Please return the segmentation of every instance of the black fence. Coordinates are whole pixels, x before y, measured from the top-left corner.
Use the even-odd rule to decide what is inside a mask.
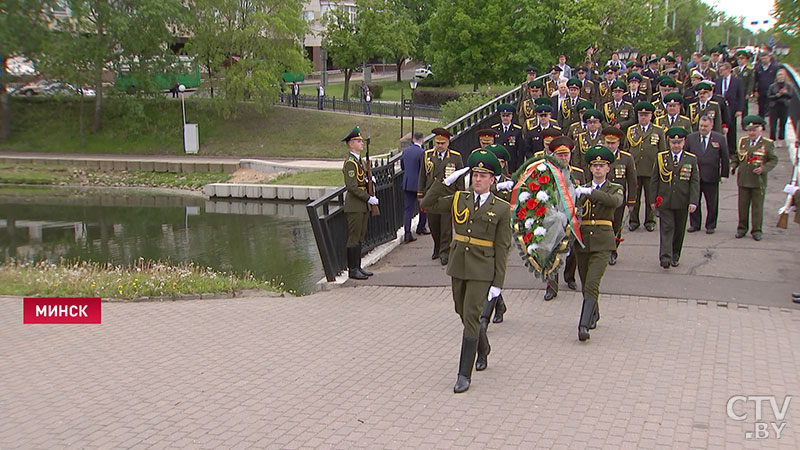
[[[332,96],[325,96],[323,100],[323,109],[327,110],[361,114],[366,114],[366,104],[358,100],[336,98]],[[403,106],[398,102],[373,101],[371,107],[371,113],[375,115],[399,117],[411,117],[411,111],[403,111]],[[435,106],[417,104],[413,105],[414,117],[433,120],[438,120],[439,116],[439,108]],[[318,109],[318,97],[312,96],[300,95],[298,98],[297,106],[301,108]],[[278,104],[285,106],[293,106],[292,98],[291,94],[284,94],[278,100]]]
[[[403,226],[403,193],[401,184],[403,172],[400,166],[401,153],[383,159],[371,161],[373,174],[376,178],[376,196],[379,200],[381,215],[370,217],[362,252],[366,253],[379,245],[396,238],[398,229]],[[343,209],[345,188],[341,187],[332,193],[309,203],[307,209],[327,280],[334,281],[337,275],[346,268],[346,250],[347,226]],[[461,152],[465,159],[471,150],[479,146],[476,131],[498,121],[497,108],[500,103],[515,103],[520,93],[520,86],[503,94],[459,118],[445,127],[453,134],[450,147]],[[431,148],[433,144],[433,135],[428,135],[422,147]],[[312,102],[316,108],[316,98],[305,97],[306,102]],[[349,103],[361,105],[358,101]]]

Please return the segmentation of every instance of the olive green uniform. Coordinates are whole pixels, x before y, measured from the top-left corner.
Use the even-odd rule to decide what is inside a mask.
[[[453,172],[463,167],[463,161],[459,152],[449,149],[444,153],[444,157],[440,159],[435,149],[429,149],[424,153],[420,169],[419,180],[418,197],[421,198],[434,185],[438,184]],[[452,236],[450,211],[446,210],[442,213],[434,213],[428,214],[428,220],[434,242],[433,254],[443,258],[447,257]],[[446,187],[450,194],[464,189],[464,178],[462,177],[450,186]]]
[[[628,220],[631,226],[638,227],[640,223],[639,211],[643,202],[645,206],[645,225],[655,226],[655,212],[651,209],[650,205],[655,197],[651,191],[650,177],[655,164],[657,153],[667,150],[667,143],[664,129],[651,123],[646,131],[638,124],[630,127],[622,144],[626,150],[630,153],[634,160],[637,178],[637,186],[635,194],[636,202]],[[644,201],[642,201],[642,192],[644,192]]]
[[[574,249],[571,249],[570,252],[565,259],[564,272],[565,281],[570,282],[575,282],[575,273],[577,266],[577,262]],[[572,183],[577,187],[583,185],[586,179],[586,175],[583,169],[573,166],[569,166]],[[559,291],[559,280],[557,272],[555,277],[547,280],[547,286],[557,295]]]
[[[670,116],[667,114],[665,114],[655,120],[656,125],[664,128],[665,130],[674,127],[680,127],[686,130],[692,130],[692,125],[691,121],[688,116],[680,115],[676,116],[670,124]]]
[[[574,100],[570,97],[567,97],[563,102],[559,112],[559,122],[560,128],[566,130],[573,124],[580,121],[580,116],[576,107],[578,102],[584,100],[578,96]]]
[[[604,136],[599,129],[594,135],[587,129],[586,131],[576,134],[575,139],[575,149],[572,151],[570,164],[579,168],[584,172],[588,170],[588,164],[586,163],[584,158],[587,151],[589,149],[604,142]]]
[[[753,68],[746,64],[743,68],[738,66],[733,68],[732,72],[733,76],[741,79],[744,91],[744,95],[747,96],[752,94],[754,87],[754,77]]]
[[[610,166],[610,171],[607,177],[610,181],[623,187],[623,195],[626,200],[622,205],[615,210],[613,218],[613,226],[617,249],[622,239],[622,232],[625,208],[635,206],[636,198],[637,175],[635,163],[631,154],[618,149],[615,155],[615,160]]]
[[[343,165],[343,170],[346,192],[345,196],[344,211],[346,215],[348,232],[347,243],[348,247],[359,245],[364,238],[367,230],[367,225],[369,208],[367,202],[370,196],[367,191],[368,182],[365,161],[361,158],[351,153],[345,161]]]
[[[720,106],[718,102],[710,100],[703,106],[698,99],[689,105],[688,111],[692,126],[692,131],[699,131],[699,119],[704,115],[708,115],[713,121],[713,132],[722,133],[722,114]]]
[[[777,165],[778,159],[772,140],[762,137],[752,145],[749,137],[742,137],[739,141],[737,152],[733,157],[731,163],[731,168],[738,171],[737,179],[738,187],[738,210],[739,218],[737,231],[745,233],[750,229],[753,234],[762,232],[763,216],[763,206],[767,184],[768,172]],[[759,175],[752,172],[758,166],[762,167],[763,173]],[[748,216],[752,206],[752,227],[749,226]],[[756,161],[750,162],[748,161],[757,157]]]
[[[680,257],[689,213],[688,208],[690,204],[699,205],[700,195],[699,171],[696,155],[682,150],[676,165],[672,151],[664,151],[657,154],[657,164],[652,168],[651,183],[651,191],[654,199],[662,197],[661,203],[657,208],[659,212],[660,224],[660,262],[664,264],[677,263]],[[658,203],[656,199],[652,202]]]
[[[629,102],[623,100],[618,105],[612,98],[612,100],[603,104],[603,110],[602,110],[604,117],[603,127],[608,126],[614,126],[619,123],[619,128],[623,131],[625,131],[636,122],[635,110],[633,105]]]

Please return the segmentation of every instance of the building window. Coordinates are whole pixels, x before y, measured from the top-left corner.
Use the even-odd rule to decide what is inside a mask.
[[[310,23],[314,21],[315,20],[314,13],[313,11],[304,11],[303,13],[303,17],[306,22]]]

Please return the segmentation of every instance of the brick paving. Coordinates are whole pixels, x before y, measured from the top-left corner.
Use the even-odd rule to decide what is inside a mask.
[[[22,325],[22,299],[0,297],[0,448],[531,448],[797,448],[800,443],[800,409],[791,403],[781,440],[745,441],[745,432],[752,430],[755,413],[752,404],[738,406],[737,413],[748,412],[748,420],[740,422],[727,418],[726,402],[735,395],[800,395],[800,311],[789,308],[618,295],[602,296],[602,318],[588,343],[578,343],[576,333],[580,302],[577,293],[564,290],[554,302],[543,302],[537,290],[507,290],[505,295],[509,308],[506,322],[488,330],[493,347],[487,371],[473,374],[473,387],[463,395],[453,395],[461,328],[446,287],[344,287],[299,298],[246,298],[150,303],[105,303],[102,325]]]

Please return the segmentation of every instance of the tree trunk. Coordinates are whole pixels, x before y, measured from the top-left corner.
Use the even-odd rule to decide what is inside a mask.
[[[84,149],[86,140],[85,141],[84,122],[84,96],[83,91],[81,91],[79,103],[79,125],[80,147],[82,151]]]
[[[343,101],[347,101],[349,92],[349,87],[350,79],[352,75],[352,70],[354,69],[348,68],[344,70],[345,76],[345,80],[343,96]]]
[[[6,141],[10,134],[10,114],[9,99],[6,90],[6,83],[0,83],[0,141]],[[0,80],[4,79],[6,63],[6,57],[2,56],[0,59]]]
[[[399,57],[396,61],[396,70],[397,68],[396,75],[396,80],[398,83],[401,82],[401,75],[402,65],[405,59],[404,57]]]
[[[102,79],[102,73],[103,67],[101,64],[97,69],[95,91],[96,93],[94,107],[94,115],[91,130],[93,134],[99,131],[101,127],[101,116],[102,96],[103,92]]]
[[[478,80],[476,79],[473,84],[473,92],[478,92]]]
[[[208,78],[210,89],[210,96],[213,100],[214,96],[214,91],[213,76],[213,72],[212,70],[210,61],[209,61],[207,66],[208,72]]]

